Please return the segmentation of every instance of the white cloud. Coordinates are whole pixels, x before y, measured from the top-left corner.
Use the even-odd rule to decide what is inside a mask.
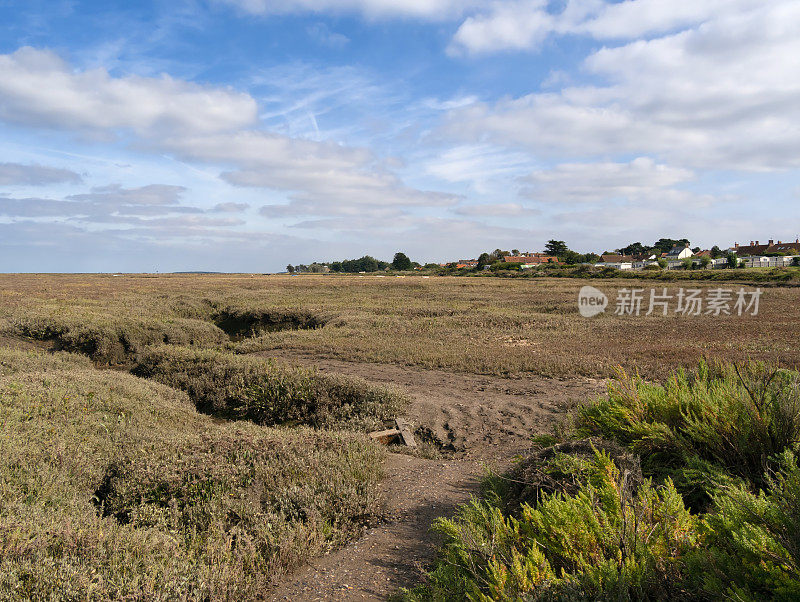
[[[453,55],[464,51],[471,53],[483,53],[506,49],[525,49],[537,47],[556,27],[556,18],[547,12],[547,0],[525,0],[521,1],[497,3],[489,14],[468,17],[461,25],[455,35],[449,50]]]
[[[410,17],[436,20],[460,15],[470,8],[484,4],[486,0],[217,0],[224,4],[232,5],[248,13],[261,15],[295,13],[359,13],[371,18],[400,17]]]
[[[800,38],[796,33],[800,17],[800,4],[787,0],[771,0],[754,10],[720,12],[699,27],[661,37],[598,50],[585,61],[585,67],[593,76],[606,79],[608,84],[571,87],[552,93],[536,93],[514,99],[504,99],[492,105],[481,103],[450,112],[444,131],[457,140],[526,148],[543,157],[606,157],[617,154],[663,156],[670,164],[695,168],[763,170],[800,167],[800,136],[796,133],[800,117]]]
[[[67,197],[71,200],[100,204],[108,206],[133,205],[169,206],[177,204],[182,194],[186,191],[185,187],[170,185],[148,185],[143,187],[127,189],[117,184],[93,188],[91,192]]]
[[[560,12],[554,10],[548,0],[508,0],[492,3],[465,19],[454,36],[449,51],[453,54],[467,53],[472,54],[512,50],[536,50],[550,35],[587,35],[600,40],[616,39],[629,40],[648,35],[668,33],[677,29],[698,25],[720,14],[763,7],[765,0],[697,0],[693,2],[654,0],[627,0],[623,2],[610,2],[602,0],[569,0]]]
[[[691,171],[658,164],[648,157],[640,157],[628,163],[583,163],[561,164],[552,169],[533,172],[523,180],[526,186],[522,192],[523,195],[540,202],[563,204],[608,202],[621,199],[636,201],[663,202],[665,196],[674,196],[673,186],[690,181],[694,175]]]
[[[12,123],[72,130],[112,133],[118,130],[130,130],[143,135],[162,134],[166,132],[212,133],[253,125],[257,116],[256,103],[249,95],[174,79],[167,75],[156,78],[133,76],[114,78],[103,68],[77,72],[53,52],[26,47],[11,54],[0,55],[0,119]]]
[[[196,207],[181,205],[181,196],[186,190],[181,186],[152,185],[136,188],[123,188],[119,184],[94,188],[88,193],[67,196],[64,200],[44,198],[24,198],[0,197],[0,215],[16,218],[37,218],[41,217],[68,218],[75,221],[91,223],[107,223],[142,222],[154,216],[168,216],[172,214],[199,214],[203,211]]]
[[[247,203],[227,202],[223,203],[219,203],[214,206],[211,211],[213,212],[228,213],[240,213],[245,211],[251,206]]]
[[[322,45],[337,49],[342,48],[348,44],[350,40],[347,36],[331,30],[325,23],[320,22],[309,26],[306,30],[310,37]]]
[[[459,145],[444,151],[429,161],[426,167],[426,172],[436,177],[449,182],[467,182],[482,183],[488,180],[506,177],[518,173],[525,165],[530,169],[531,158],[523,153],[513,153],[487,145]]]
[[[141,150],[172,153],[191,163],[207,163],[223,169],[222,179],[235,186],[256,187],[288,192],[294,203],[288,207],[296,212],[329,214],[336,207],[379,206],[396,208],[451,205],[459,199],[452,195],[418,190],[408,186],[369,150],[287,136],[255,129],[256,103],[251,96],[217,88],[204,87],[172,78],[112,77],[103,69],[80,72],[74,70],[52,52],[24,48],[10,55],[0,55],[0,120],[110,135],[119,130],[130,130],[136,135],[134,144]],[[183,189],[164,187],[148,187],[132,190],[116,186],[69,198],[73,202],[119,205],[172,204]]]
[[[489,218],[496,217],[519,217],[533,215],[539,215],[541,212],[518,203],[490,203],[492,204],[470,205],[464,205],[453,209],[453,213],[465,216]]]
[[[382,167],[369,150],[344,147],[336,144],[294,139],[264,132],[247,131],[233,134],[174,139],[164,142],[166,148],[186,159],[234,167],[221,175],[225,180],[236,186],[267,188],[288,191],[294,203],[272,213],[299,214],[318,212],[326,215],[345,207],[371,206],[375,207],[446,206],[454,203],[459,199],[453,195],[418,190],[405,185],[396,175]]]
[[[76,172],[69,170],[33,164],[26,165],[15,163],[0,163],[0,185],[39,185],[61,183],[81,183],[82,177]]]

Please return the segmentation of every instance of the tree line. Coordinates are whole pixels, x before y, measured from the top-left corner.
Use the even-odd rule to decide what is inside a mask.
[[[307,265],[301,264],[296,266],[291,264],[287,265],[287,273],[324,273],[328,272],[341,273],[371,273],[390,269],[398,271],[407,271],[417,267],[422,267],[419,263],[411,261],[405,253],[399,252],[394,255],[392,262],[383,261],[367,255],[357,259],[350,259],[328,262],[317,262]]]

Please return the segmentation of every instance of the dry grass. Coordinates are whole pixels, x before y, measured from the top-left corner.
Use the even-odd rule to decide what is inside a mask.
[[[380,451],[363,436],[349,432],[264,427],[250,421],[303,423],[325,428],[370,427],[403,404],[399,396],[352,381],[281,367],[243,355],[278,349],[360,361],[406,364],[458,372],[510,375],[611,375],[616,364],[659,378],[674,368],[695,365],[703,355],[726,360],[758,359],[789,367],[800,366],[800,288],[767,288],[757,317],[621,317],[606,315],[589,320],[577,316],[577,291],[588,282],[574,279],[384,278],[367,277],[0,275],[0,599],[257,599],[271,579],[351,535],[379,511]],[[96,369],[107,364],[132,368],[161,384],[121,372]],[[195,405],[208,412],[249,421],[227,422],[197,413]],[[616,280],[599,284],[607,293],[633,282]],[[81,353],[29,351],[37,346]],[[700,289],[719,285],[692,283]]]
[[[81,357],[64,354],[48,355],[0,349],[0,594],[2,600],[87,600],[132,599],[163,600],[256,599],[274,577],[347,538],[379,511],[380,450],[360,435],[296,429],[269,429],[245,422],[223,423],[197,413],[186,394],[122,373],[95,370]]]
[[[42,276],[0,276],[0,318],[18,324],[46,319],[72,324],[75,319],[84,330],[111,323],[135,324],[133,351],[164,334],[167,321],[189,320],[198,335],[189,337],[197,346],[227,348],[240,353],[277,349],[296,350],[348,360],[406,364],[473,373],[611,376],[615,364],[654,377],[664,377],[671,368],[693,366],[704,355],[726,360],[766,360],[790,367],[800,366],[800,288],[765,288],[759,316],[627,317],[605,315],[589,320],[579,318],[576,309],[577,290],[590,283],[612,295],[620,286],[652,286],[623,280],[604,282],[569,279],[423,278],[384,278],[349,276]],[[214,323],[224,311],[237,316],[300,316],[316,327],[269,332],[242,341],[230,342]],[[690,286],[705,289],[721,286],[713,283],[694,283]],[[162,325],[155,335],[141,323]],[[653,287],[669,286],[675,291],[679,283],[652,283]],[[119,339],[118,329],[101,340]]]

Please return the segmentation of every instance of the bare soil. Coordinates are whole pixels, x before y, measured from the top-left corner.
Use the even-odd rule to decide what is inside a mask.
[[[604,392],[605,381],[580,377],[552,379],[540,377],[501,378],[448,372],[385,364],[354,363],[283,350],[258,354],[291,363],[315,367],[322,372],[333,372],[358,376],[371,382],[395,386],[409,394],[412,400],[406,415],[422,437],[428,436],[443,452],[443,459],[430,459],[395,453],[390,454],[386,463],[386,521],[368,530],[360,540],[313,562],[277,585],[268,600],[384,600],[403,587],[411,587],[418,582],[435,553],[437,538],[429,531],[434,518],[452,515],[456,508],[477,493],[480,481],[488,469],[499,471],[507,469],[512,458],[529,449],[531,435],[546,432],[578,403]]]

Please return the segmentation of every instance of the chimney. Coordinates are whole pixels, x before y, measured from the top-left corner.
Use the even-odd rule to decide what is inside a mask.
[[[772,239],[771,238],[768,242],[770,247],[771,246],[774,244],[774,240]]]
[[[755,242],[751,240],[750,245],[750,246],[754,246]]]
[[[755,242],[756,246],[760,246],[760,243],[757,239]]]
[[[690,243],[687,242],[685,245],[686,248],[690,248]]]
[[[734,248],[738,249],[739,248],[739,244],[737,241],[734,246]]]
[[[779,239],[777,242],[778,245],[782,244],[782,243]]]

